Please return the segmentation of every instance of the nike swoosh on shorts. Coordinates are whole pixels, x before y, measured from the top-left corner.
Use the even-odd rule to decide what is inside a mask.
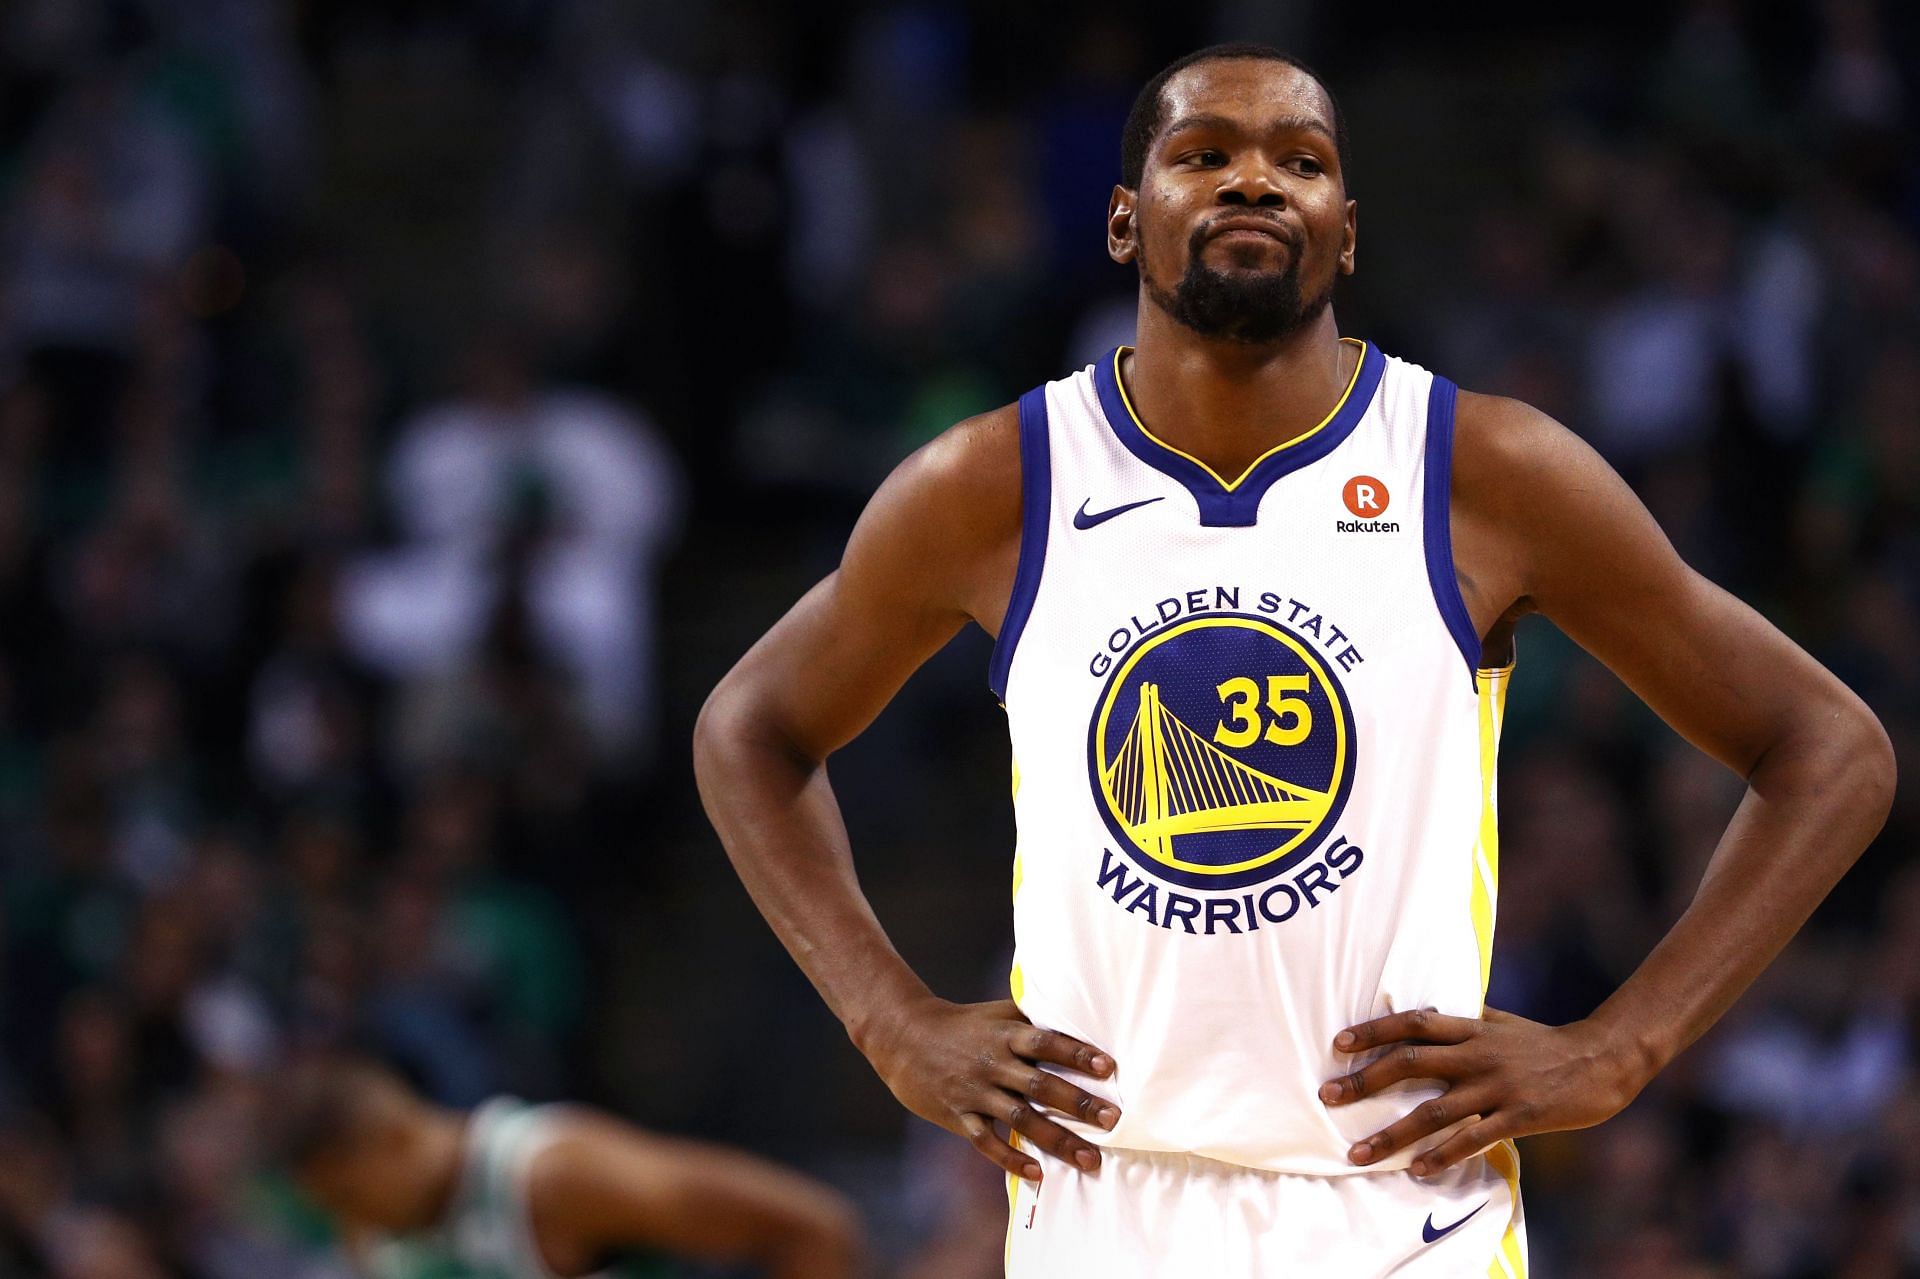
[[[1422,1227],[1423,1242],[1430,1243],[1437,1241],[1466,1223],[1487,1205],[1487,1200],[1458,1220],[1447,1226],[1435,1228],[1431,1212]]]

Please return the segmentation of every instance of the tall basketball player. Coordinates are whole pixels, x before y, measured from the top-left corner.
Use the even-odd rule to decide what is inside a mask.
[[[964,1136],[1012,1176],[1011,1275],[1525,1275],[1515,1136],[1603,1122],[1714,1021],[1777,953],[1883,823],[1894,784],[1891,748],[1874,715],[1840,682],[1753,611],[1688,569],[1626,485],[1572,433],[1526,404],[1467,391],[1336,327],[1334,279],[1354,271],[1358,229],[1337,105],[1307,68],[1263,46],[1219,46],[1180,60],[1145,86],[1129,120],[1106,224],[1109,255],[1139,272],[1137,344],[952,429],[902,464],[864,512],[841,564],[744,657],[709,699],[696,738],[702,794],[736,867],[763,912],[894,1094],[914,1113]],[[1687,912],[1628,981],[1585,1021],[1547,1027],[1483,1006],[1498,886],[1494,761],[1518,618],[1546,614],[1687,738],[1749,784]],[[860,892],[823,761],[873,719],[910,673],[970,618],[997,636],[990,681],[1009,714],[1018,833],[1012,1001],[960,1006],[932,995],[893,950]]]

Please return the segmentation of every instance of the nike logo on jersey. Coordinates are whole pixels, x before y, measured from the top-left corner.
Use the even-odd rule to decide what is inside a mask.
[[[1423,1242],[1430,1244],[1442,1238],[1462,1226],[1486,1206],[1488,1201],[1483,1201],[1483,1203],[1458,1220],[1447,1226],[1435,1228],[1431,1212],[1422,1228]]]
[[[1121,505],[1091,514],[1087,509],[1088,501],[1083,501],[1081,508],[1074,514],[1073,523],[1075,528],[1081,530],[1089,529],[1134,509],[1163,500],[1160,496]]]

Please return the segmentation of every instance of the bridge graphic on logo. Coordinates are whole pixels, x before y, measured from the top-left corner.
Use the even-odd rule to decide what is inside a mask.
[[[1116,817],[1139,847],[1159,861],[1173,864],[1173,838],[1182,835],[1267,829],[1305,831],[1322,822],[1333,802],[1333,795],[1279,779],[1235,759],[1189,727],[1162,704],[1158,684],[1141,683],[1137,711],[1120,748],[1101,774]]]

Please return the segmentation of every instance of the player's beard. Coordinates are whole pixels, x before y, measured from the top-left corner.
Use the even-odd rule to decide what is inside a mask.
[[[1222,272],[1206,264],[1201,256],[1208,236],[1204,226],[1190,238],[1187,269],[1170,293],[1155,283],[1148,272],[1143,246],[1137,261],[1149,297],[1174,319],[1203,337],[1246,344],[1267,344],[1292,335],[1318,318],[1331,302],[1333,281],[1313,297],[1303,296],[1298,246],[1290,246],[1285,267],[1278,271]]]

